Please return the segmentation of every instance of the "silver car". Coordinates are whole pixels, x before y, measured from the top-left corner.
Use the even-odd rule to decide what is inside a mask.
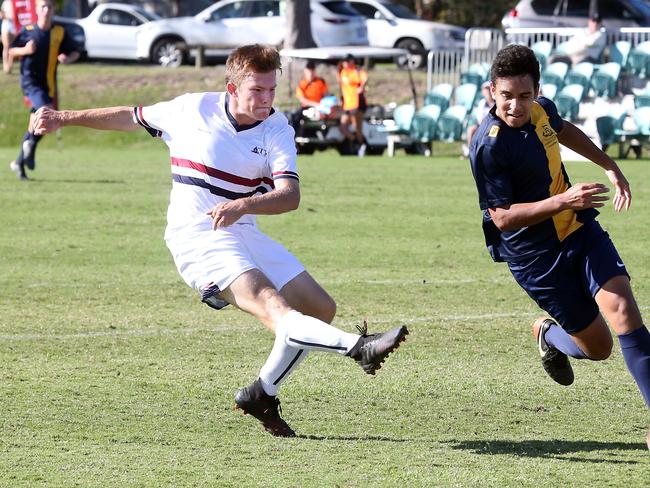
[[[586,27],[589,16],[590,5],[595,0],[520,0],[516,6],[504,15],[502,22],[503,28],[532,28],[555,27]],[[635,27],[643,27],[650,26],[650,3],[646,0],[597,0],[595,4],[606,28]]]
[[[140,27],[137,38],[138,57],[165,66],[178,66],[184,61],[185,51],[180,47],[182,44],[211,46],[214,50],[207,49],[206,54],[223,54],[240,45],[255,42],[279,46],[283,44],[287,29],[286,19],[284,13],[286,3],[282,0],[222,0],[191,17],[182,17],[149,22]],[[368,36],[365,18],[359,15],[346,1],[334,0],[311,0],[311,15],[312,33],[314,40],[319,47],[344,45],[368,45]]]

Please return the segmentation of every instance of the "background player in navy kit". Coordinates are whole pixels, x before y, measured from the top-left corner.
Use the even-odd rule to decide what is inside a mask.
[[[607,321],[618,337],[625,361],[646,402],[650,408],[650,335],[644,324],[630,287],[629,275],[611,240],[594,218],[607,199],[608,187],[599,183],[579,183],[572,186],[560,158],[560,143],[579,153],[603,168],[615,191],[613,203],[616,212],[629,208],[631,201],[630,186],[617,164],[593,144],[585,134],[571,123],[560,118],[553,103],[544,97],[536,98],[539,88],[539,66],[533,52],[525,46],[512,45],[500,50],[493,63],[491,74],[491,90],[496,103],[477,131],[470,152],[471,166],[478,190],[480,207],[484,211],[483,228],[488,248],[495,261],[505,261],[515,279],[536,303],[553,318],[543,317],[533,323],[533,334],[537,341],[545,370],[558,383],[569,386],[573,381],[573,372],[567,356],[579,359],[604,360],[610,355],[613,344]],[[647,439],[650,449],[650,430]]]
[[[249,45],[233,50],[226,63],[226,91],[185,94],[173,100],[146,107],[118,107],[59,112],[44,107],[36,113],[35,128],[37,133],[50,132],[64,125],[79,125],[99,129],[131,131],[144,128],[153,136],[160,137],[169,145],[173,181],[167,216],[166,242],[183,279],[200,293],[203,301],[214,308],[221,308],[229,303],[253,315],[276,335],[274,345],[256,380],[236,393],[235,403],[238,408],[260,420],[267,431],[276,436],[295,436],[294,432],[280,416],[276,395],[280,386],[310,351],[319,350],[351,357],[369,374],[375,374],[389,353],[398,347],[408,333],[406,327],[397,327],[388,332],[370,335],[345,332],[330,325],[336,311],[336,304],[291,253],[257,229],[255,215],[274,215],[296,210],[300,200],[294,133],[283,114],[273,109],[277,71],[281,68],[279,52],[270,46]]]
[[[74,42],[66,33],[63,27],[59,25],[53,25],[54,5],[52,0],[36,0],[37,23],[23,27],[12,44],[10,52],[13,58],[21,57],[20,81],[25,100],[31,109],[29,125],[22,141],[20,151],[16,160],[11,162],[10,166],[20,179],[28,179],[24,167],[33,170],[35,166],[35,157],[36,147],[41,137],[34,134],[32,130],[33,113],[41,107],[46,106],[57,108],[57,82],[56,78],[58,63],[68,64],[76,61],[79,57],[78,48]]]

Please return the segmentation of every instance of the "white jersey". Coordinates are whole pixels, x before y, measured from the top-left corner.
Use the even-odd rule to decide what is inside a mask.
[[[285,178],[298,179],[294,133],[285,116],[274,110],[267,119],[249,126],[237,126],[227,107],[228,95],[224,92],[184,94],[170,101],[158,103],[151,106],[134,108],[134,119],[152,135],[161,137],[169,147],[173,182],[167,216],[165,239],[212,230],[212,219],[206,213],[218,203],[268,192],[274,188],[274,180]],[[255,215],[243,215],[236,224],[255,224]]]

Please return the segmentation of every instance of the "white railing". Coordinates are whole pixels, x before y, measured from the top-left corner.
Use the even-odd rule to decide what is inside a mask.
[[[508,43],[513,43],[524,44],[530,46],[534,43],[540,41],[548,41],[552,43],[553,47],[576,34],[580,34],[585,29],[577,28],[512,28],[505,30],[506,39]],[[630,42],[633,47],[642,42],[650,40],[650,28],[632,27],[627,28],[613,29],[605,30],[607,38],[607,44],[609,45],[621,40],[626,40]]]
[[[448,51],[429,51],[427,58],[427,91],[429,91],[433,85],[441,83],[449,83],[455,86],[459,84],[460,80],[460,75],[462,68],[464,52],[460,50],[450,50]]]

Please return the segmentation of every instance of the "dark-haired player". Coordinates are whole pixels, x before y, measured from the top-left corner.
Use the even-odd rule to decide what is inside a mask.
[[[491,71],[491,88],[495,105],[478,129],[470,150],[471,165],[478,191],[480,208],[484,211],[483,228],[489,252],[495,261],[505,261],[516,281],[550,317],[542,317],[533,323],[533,334],[538,344],[544,368],[555,381],[563,385],[572,384],[574,377],[568,358],[602,360],[610,356],[613,343],[607,322],[617,335],[625,361],[646,402],[650,408],[650,338],[631,290],[628,272],[612,241],[596,220],[597,208],[606,204],[608,188],[600,183],[570,183],[560,156],[560,143],[599,165],[604,170],[614,189],[613,204],[615,211],[627,210],[631,202],[630,186],[617,164],[593,144],[585,134],[571,123],[560,118],[554,104],[546,98],[537,97],[540,77],[539,66],[533,52],[525,46],[511,45],[501,50],[494,60]]]
[[[13,41],[10,53],[13,58],[21,57],[20,76],[20,81],[25,101],[31,109],[29,126],[23,138],[19,154],[16,160],[11,162],[10,167],[20,179],[28,179],[24,167],[33,170],[35,166],[35,154],[37,145],[42,136],[34,134],[32,129],[33,113],[41,107],[57,107],[57,68],[59,63],[68,64],[76,61],[79,57],[78,47],[65,31],[61,25],[53,24],[52,19],[55,9],[53,0],[36,0],[37,23],[24,26]]]

